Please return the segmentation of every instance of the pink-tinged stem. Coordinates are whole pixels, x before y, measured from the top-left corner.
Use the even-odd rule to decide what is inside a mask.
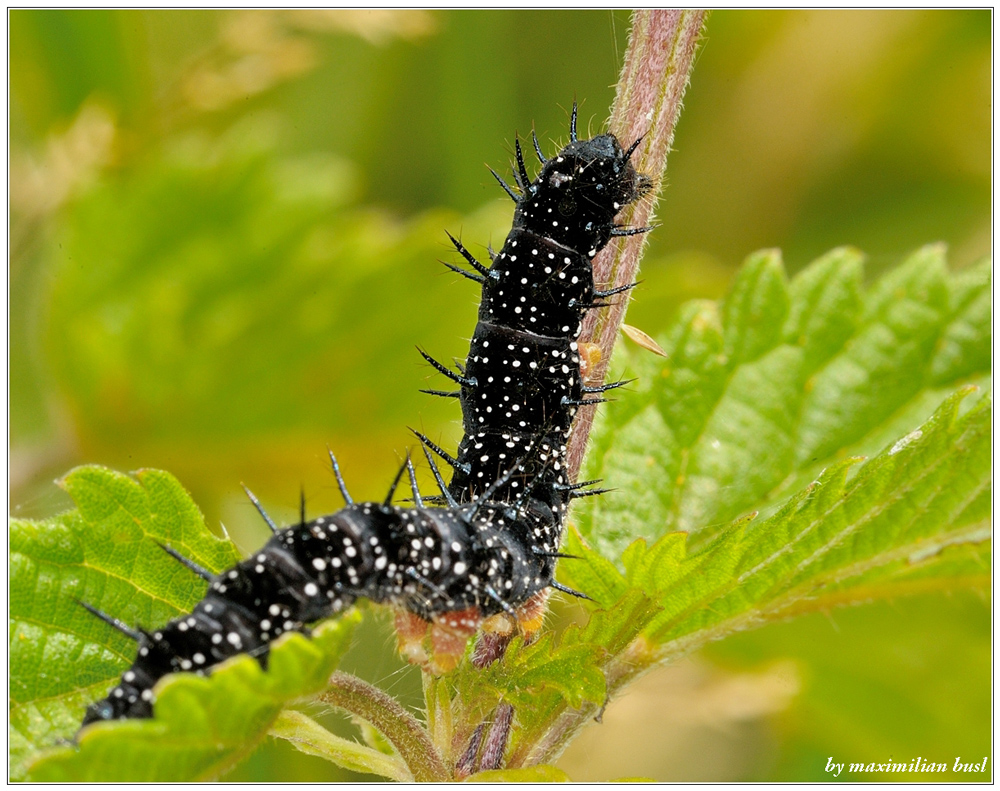
[[[649,225],[653,216],[685,90],[688,84],[702,27],[708,12],[703,10],[639,10],[634,12],[628,47],[609,126],[625,147],[641,135],[644,139],[631,159],[638,171],[650,177],[657,186],[651,194],[636,204],[619,220],[632,227]],[[602,289],[621,286],[635,281],[646,235],[621,238],[620,244],[607,246],[594,260],[595,283]],[[602,352],[594,374],[588,373],[588,381],[603,381],[629,300],[622,295],[607,309],[593,312],[585,318],[580,341],[597,344]],[[594,408],[580,410],[569,442],[568,461],[571,476],[575,480],[583,460],[594,414]]]

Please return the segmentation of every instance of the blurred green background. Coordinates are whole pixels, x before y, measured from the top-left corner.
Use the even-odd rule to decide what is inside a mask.
[[[434,260],[453,260],[443,229],[459,235],[480,255],[505,237],[512,209],[483,164],[505,170],[515,136],[536,128],[548,152],[566,139],[569,105],[579,99],[584,127],[598,132],[607,116],[627,38],[629,15],[615,11],[18,11],[10,11],[10,485],[13,516],[44,517],[70,505],[51,481],[79,462],[168,469],[190,489],[212,526],[224,525],[246,551],[265,535],[238,486],[246,481],[277,518],[292,519],[302,485],[312,514],[340,505],[324,461],[327,443],[339,453],[355,497],[380,497],[416,427],[448,446],[459,438],[457,406],[417,392],[440,384],[412,347],[417,343],[442,360],[464,355],[475,318],[476,290]],[[659,215],[628,322],[654,335],[666,328],[682,300],[722,295],[737,264],[754,248],[779,246],[792,273],[832,246],[851,243],[868,252],[871,278],[926,241],[946,241],[956,268],[991,252],[991,20],[989,11],[727,11],[711,15],[671,154]],[[739,636],[654,677],[647,694],[625,697],[559,764],[580,781],[643,774],[662,780],[823,780],[827,756],[849,761],[977,758],[989,753],[989,613],[987,604],[965,593],[840,611]],[[419,680],[393,656],[388,630],[376,617],[348,664],[409,702],[418,700]],[[229,779],[346,779],[353,777],[281,746],[267,746]]]

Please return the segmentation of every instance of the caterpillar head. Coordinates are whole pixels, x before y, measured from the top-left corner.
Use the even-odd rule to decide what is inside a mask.
[[[587,140],[573,141],[555,156],[547,161],[539,174],[519,202],[515,224],[526,226],[571,248],[591,250],[604,246],[610,237],[615,218],[622,209],[646,193],[651,187],[650,179],[636,171],[629,160],[634,147],[626,151],[613,134],[606,133]]]
[[[624,151],[614,134],[606,133],[587,140],[573,142],[559,155],[572,164],[572,177],[576,197],[597,205],[609,212],[614,212],[610,219],[622,208],[649,191],[651,184],[649,178],[636,172],[630,161],[634,148]],[[553,175],[549,177],[554,180],[566,177]]]

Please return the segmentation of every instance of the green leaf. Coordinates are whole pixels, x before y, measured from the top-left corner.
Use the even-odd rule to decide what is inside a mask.
[[[24,777],[24,759],[32,752],[75,734],[87,704],[103,696],[134,659],[135,643],[88,613],[76,600],[86,601],[128,624],[151,625],[163,623],[190,609],[203,595],[206,583],[167,555],[156,543],[167,544],[208,569],[218,572],[240,559],[234,545],[212,536],[199,512],[177,480],[165,472],[144,469],[133,478],[101,467],[80,467],[69,473],[60,483],[79,505],[77,509],[41,522],[13,519],[10,524],[10,724],[12,778]]]
[[[655,599],[636,589],[632,589],[617,602],[611,610],[595,612],[582,629],[574,626],[567,629],[560,644],[564,646],[577,642],[584,644],[594,644],[602,646],[609,655],[615,656],[625,650],[659,612],[660,608]]]
[[[630,590],[606,611],[594,611],[585,626],[569,626],[556,642],[552,634],[546,634],[527,647],[519,637],[511,643],[502,659],[479,671],[466,662],[447,681],[455,691],[463,721],[457,724],[458,743],[466,743],[476,725],[490,718],[500,699],[513,704],[516,714],[507,754],[508,766],[520,766],[533,757],[534,749],[560,713],[569,707],[582,717],[603,707],[609,699],[609,673],[618,657],[629,648],[660,608],[642,591]],[[581,560],[584,565],[595,554],[581,543]]]
[[[571,641],[554,645],[554,634],[548,633],[529,645],[524,645],[521,638],[516,638],[507,650],[502,660],[494,663],[477,675],[470,673],[462,678],[469,685],[462,689],[464,700],[471,700],[483,694],[485,686],[517,707],[535,708],[538,699],[546,690],[554,691],[572,707],[577,708],[586,700],[602,703],[606,694],[603,674],[598,669],[605,650],[596,644]]]
[[[723,336],[723,351],[730,366],[757,359],[774,347],[780,339],[781,327],[789,308],[789,296],[782,267],[780,251],[768,250],[752,254],[738,274],[731,288],[730,295],[722,306]]]
[[[491,711],[499,699],[505,699],[517,708],[521,729],[529,730],[551,710],[563,702],[576,709],[588,702],[602,706],[607,698],[604,670],[608,658],[624,650],[639,634],[659,608],[648,596],[637,590],[630,590],[609,609],[595,611],[585,626],[572,625],[562,633],[557,642],[553,633],[545,634],[526,646],[521,638],[515,638],[501,659],[480,671],[466,664],[450,679],[467,708]]]
[[[732,633],[808,612],[904,594],[966,586],[987,590],[990,583],[990,397],[982,397],[963,413],[962,406],[976,388],[964,387],[945,401],[925,424],[887,446],[849,478],[862,459],[847,459],[829,466],[818,478],[762,520],[754,513],[728,524],[701,548],[690,552],[683,533],[669,533],[652,544],[639,538],[622,553],[623,572],[600,556],[572,529],[565,544],[578,559],[559,564],[560,580],[583,590],[593,584],[600,609],[591,614],[592,623],[608,618],[640,593],[655,606],[627,618],[643,637],[615,650],[597,634],[593,642],[609,647],[603,666],[611,694],[644,668],[676,658]],[[558,705],[545,709],[544,723],[534,725],[550,744],[562,744],[591,712],[573,713]]]
[[[565,584],[586,594],[603,608],[609,608],[625,595],[629,586],[614,563],[592,550],[583,541],[576,529],[571,526],[567,533],[564,545],[565,553],[574,556],[557,566],[557,576]]]
[[[991,292],[990,288],[991,260],[985,259],[954,277],[952,288],[949,323],[946,327],[937,346],[931,367],[931,380],[937,387],[989,368],[991,357]]]
[[[676,656],[734,631],[797,614],[870,599],[962,584],[986,588],[989,583],[990,499],[990,399],[984,396],[962,415],[960,408],[973,389],[966,387],[947,399],[924,425],[890,445],[848,478],[859,459],[851,459],[832,465],[767,519],[737,519],[700,550],[684,555],[679,534],[668,534],[650,547],[640,538],[623,555],[624,573],[608,569],[578,537],[567,542],[582,561],[561,566],[561,575],[571,584],[583,584],[599,565],[604,573],[603,589],[640,588],[659,605],[660,611],[643,624],[645,635],[657,645],[659,658]]]
[[[491,782],[504,783],[527,782],[572,782],[571,778],[563,771],[553,766],[547,765],[539,765],[527,768],[481,771],[466,778],[465,782]]]
[[[360,617],[356,611],[340,619],[319,625],[310,639],[298,634],[284,635],[272,645],[266,672],[255,659],[243,654],[224,663],[207,677],[184,673],[167,676],[156,687],[155,719],[94,724],[81,733],[78,748],[66,747],[51,751],[31,767],[31,780],[55,782],[77,781],[98,782],[172,782],[215,778],[250,752],[261,742],[287,702],[322,690],[330,674],[349,645],[353,629]]]
[[[754,511],[770,513],[833,464],[850,456],[870,455],[917,428],[955,387],[967,382],[986,385],[990,371],[990,269],[987,261],[954,276],[947,273],[943,247],[934,244],[918,251],[868,291],[863,290],[862,254],[848,247],[831,251],[786,283],[777,251],[751,255],[722,303],[689,302],[673,328],[659,340],[667,359],[619,347],[617,363],[638,379],[636,391],[600,415],[581,477],[602,479],[617,493],[592,500],[574,512],[582,534],[606,557],[617,557],[637,535],[654,539],[671,532],[688,532],[692,548],[704,546],[737,516]]]
[[[286,702],[320,691],[348,645],[357,613],[317,628],[311,641],[295,634],[274,644],[265,673],[257,661],[245,656],[224,664],[208,678],[187,674],[170,675],[156,686],[155,720],[95,724],[79,734],[79,747],[50,748],[77,733],[86,705],[103,696],[135,658],[134,643],[75,604],[79,598],[129,624],[154,626],[186,612],[204,595],[205,582],[169,556],[156,544],[167,544],[213,572],[229,567],[240,558],[233,545],[212,535],[182,486],[168,473],[144,469],[131,477],[100,467],[80,467],[61,481],[78,508],[43,522],[11,521],[11,700],[10,705],[11,777],[22,778],[40,749],[47,753],[31,766],[31,779],[68,780],[182,780],[216,776],[259,742]]]

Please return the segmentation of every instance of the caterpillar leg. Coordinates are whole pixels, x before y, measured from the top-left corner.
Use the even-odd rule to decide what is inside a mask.
[[[602,352],[601,348],[598,344],[586,342],[580,342],[578,345],[580,360],[580,370],[582,379],[585,384],[592,385],[601,385],[600,381],[594,381],[594,374],[602,359]]]
[[[462,659],[469,638],[476,633],[482,622],[482,617],[477,607],[473,607],[466,610],[448,613],[436,618],[432,624],[429,631],[432,654],[429,668],[433,674],[440,675],[454,669]]]
[[[425,665],[429,662],[430,657],[425,643],[429,622],[415,614],[404,611],[397,611],[395,617],[395,625],[398,651],[410,664]]]
[[[473,664],[479,668],[484,668],[502,657],[513,638],[519,634],[523,635],[526,643],[532,641],[544,622],[549,594],[548,589],[537,593],[516,610],[516,619],[512,619],[507,613],[500,613],[484,620],[472,657]]]
[[[468,641],[478,630],[483,621],[482,615],[477,607],[471,607],[464,610],[449,612],[435,617],[432,621],[428,621],[413,613],[402,611],[396,614],[395,622],[399,652],[411,663],[419,665],[434,675],[441,675],[454,669],[462,659]]]
[[[462,659],[469,639],[479,633],[471,661],[476,667],[483,668],[502,657],[513,638],[519,634],[524,636],[526,642],[531,642],[543,624],[549,596],[549,590],[542,590],[516,609],[513,617],[505,612],[484,619],[477,607],[444,613],[429,621],[409,611],[397,611],[395,618],[398,650],[410,663],[419,665],[434,675],[441,675],[454,669]]]

